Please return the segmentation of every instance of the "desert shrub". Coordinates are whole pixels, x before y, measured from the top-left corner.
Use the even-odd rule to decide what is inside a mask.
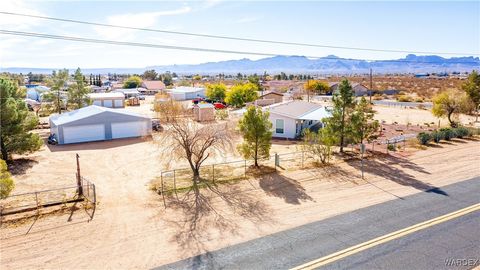
[[[0,159],[0,199],[3,199],[7,197],[11,192],[14,189],[15,185],[10,173],[9,174],[7,166],[4,160]]]
[[[418,103],[424,102],[424,99],[421,97],[419,97],[415,99],[415,102],[420,102]]]
[[[220,110],[216,110],[215,115],[216,113],[216,118],[220,120],[224,120],[228,118],[228,111],[225,109],[218,109]]]
[[[463,127],[457,127],[459,128],[455,128],[454,130],[457,138],[461,138],[469,136],[469,130],[467,128]]]
[[[387,146],[387,149],[390,151],[395,151],[396,149],[394,144],[390,144],[390,142]]]
[[[397,95],[397,100],[400,102],[411,102],[412,100],[413,99],[409,96],[405,95],[399,95],[398,97]]]
[[[439,130],[442,132],[443,132],[444,138],[445,140],[449,141],[456,136],[454,130],[450,128],[443,128]]]
[[[442,140],[444,139],[444,133],[441,131],[440,131],[436,130],[438,131],[434,131],[431,133],[431,137],[432,139],[435,143],[439,143]]]
[[[466,129],[469,131],[468,137],[469,136],[471,136],[480,135],[480,128],[476,128],[470,127]]]
[[[383,100],[384,98],[381,94],[377,93],[373,96],[373,100]]]
[[[428,143],[432,138],[430,134],[425,132],[422,132],[418,134],[417,137],[418,140],[421,145],[427,145]]]

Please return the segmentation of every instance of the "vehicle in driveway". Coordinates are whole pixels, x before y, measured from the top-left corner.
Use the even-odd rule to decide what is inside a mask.
[[[152,120],[152,130],[155,131],[163,131],[163,125],[162,127],[159,120]]]
[[[226,105],[222,103],[218,102],[217,102],[213,103],[213,104],[216,110],[217,109],[225,109],[226,107]]]

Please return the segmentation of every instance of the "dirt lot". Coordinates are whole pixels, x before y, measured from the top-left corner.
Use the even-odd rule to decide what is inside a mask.
[[[267,175],[258,179],[210,189],[203,189],[198,193],[169,198],[165,210],[160,196],[148,190],[147,183],[160,173],[163,158],[151,142],[139,139],[133,139],[46,148],[30,157],[35,161],[26,162],[14,173],[17,184],[16,193],[48,186],[53,187],[73,183],[75,168],[75,152],[80,154],[83,175],[97,185],[99,203],[95,217],[91,222],[83,211],[77,211],[71,214],[45,217],[16,226],[3,226],[0,232],[0,258],[2,269],[61,268],[96,269],[102,268],[141,269],[162,265],[209,250],[216,249],[370,205],[397,198],[479,175],[480,141],[459,140],[415,153],[407,158],[400,156],[381,156],[366,163],[366,178],[371,184],[361,180],[357,162],[344,163],[337,166]]]

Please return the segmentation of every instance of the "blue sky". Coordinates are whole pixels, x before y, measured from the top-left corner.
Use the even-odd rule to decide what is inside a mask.
[[[196,1],[192,2],[180,1],[171,2],[157,1],[140,2],[116,1],[44,1],[2,0],[0,10],[14,12],[130,26],[196,33],[330,45],[418,51],[457,52],[480,54],[480,2],[369,2],[281,1]],[[109,67],[143,67],[155,65],[192,64],[214,61],[245,58],[258,59],[262,56],[182,51],[94,44],[0,35],[0,66],[5,67],[20,67],[73,68],[78,66],[84,68]],[[405,53],[389,53],[277,45],[182,36],[48,21],[40,19],[32,19],[0,14],[0,29],[102,39],[172,45],[296,55],[324,56],[333,54],[341,57],[365,59],[392,59],[405,57]]]

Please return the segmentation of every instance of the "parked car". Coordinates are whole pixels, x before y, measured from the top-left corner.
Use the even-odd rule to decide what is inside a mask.
[[[213,103],[213,104],[216,110],[217,109],[225,109],[226,107],[226,105],[222,103],[218,102],[217,102]]]
[[[202,101],[204,100],[204,98],[198,97],[193,99],[192,98],[192,103],[197,104]]]
[[[53,145],[57,145],[58,143],[58,142],[54,133],[49,135],[47,143]]]
[[[155,131],[163,131],[163,127],[161,125],[159,120],[152,120],[152,130]]]
[[[139,95],[137,96],[139,100],[144,100],[147,98],[143,95]]]

